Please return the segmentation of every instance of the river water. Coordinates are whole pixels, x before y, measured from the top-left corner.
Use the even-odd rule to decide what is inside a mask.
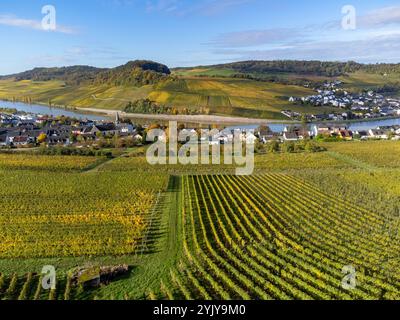
[[[0,100],[0,108],[7,108],[16,109],[19,111],[35,114],[55,116],[65,116],[73,118],[82,119],[95,120],[99,121],[104,120],[109,120],[109,118],[102,116],[95,115],[78,111],[59,108],[51,107],[43,105],[31,104],[27,104],[18,102],[12,103],[14,102],[4,101]]]
[[[111,119],[104,116],[100,116],[73,110],[68,110],[60,108],[50,107],[43,105],[32,104],[28,104],[17,102],[13,103],[13,102],[4,101],[0,100],[0,108],[11,108],[15,109],[29,113],[46,115],[59,116],[63,115],[66,116],[80,119],[99,120],[107,120]],[[346,125],[349,129],[354,131],[359,130],[365,130],[374,129],[379,126],[383,126],[400,125],[400,118],[396,119],[391,119],[371,121],[354,122]],[[270,124],[269,126],[273,131],[278,132],[282,132],[287,124]],[[258,127],[258,125],[246,125],[244,126],[239,126],[240,128],[247,129],[254,129]],[[239,128],[235,126],[229,128]]]

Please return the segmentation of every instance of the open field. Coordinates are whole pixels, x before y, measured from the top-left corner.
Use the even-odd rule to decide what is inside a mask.
[[[398,158],[400,151],[398,142],[366,142],[362,143],[326,143],[327,152],[313,153],[256,155],[256,167],[254,175],[247,177],[234,176],[233,166],[151,166],[146,162],[143,149],[104,163],[94,158],[64,157],[21,155],[0,155],[0,195],[2,202],[0,213],[1,234],[0,268],[4,281],[0,279],[0,297],[8,299],[23,297],[34,299],[42,265],[54,265],[58,271],[59,285],[55,293],[41,292],[39,299],[187,299],[191,298],[206,299],[400,299],[399,207],[400,193],[398,186],[400,175]],[[128,276],[94,290],[68,289],[66,272],[75,266],[110,265],[128,263],[131,269]],[[356,290],[344,290],[341,286],[343,266],[353,265],[358,273]]]
[[[393,73],[385,75],[381,74],[358,71],[347,76],[341,77],[339,78],[345,83],[345,87],[351,90],[358,91],[376,87],[378,86],[382,86],[389,83],[398,83],[400,76],[398,73]]]
[[[249,75],[260,79],[274,77],[284,80],[291,80],[306,79],[319,82],[330,81],[338,78],[344,82],[345,89],[357,91],[381,86],[390,83],[398,83],[400,76],[399,74],[395,72],[386,74],[362,71],[358,71],[345,76],[333,77],[310,75],[305,74],[283,73],[284,72],[275,73],[271,72],[267,73],[244,73],[244,75]],[[185,68],[179,68],[174,70],[174,74],[183,77],[201,77],[199,78],[208,77],[229,77],[240,73],[240,72],[227,68],[217,68],[210,66],[212,67]]]

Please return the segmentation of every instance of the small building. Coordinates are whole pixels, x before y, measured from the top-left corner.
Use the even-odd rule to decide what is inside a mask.
[[[8,146],[7,145],[7,135],[5,134],[1,134],[0,137],[0,147]]]
[[[284,132],[283,135],[283,140],[286,141],[298,141],[299,139],[299,138],[295,132]]]
[[[353,140],[353,132],[349,130],[341,130],[340,133],[340,137],[344,140],[349,141]]]
[[[26,146],[34,142],[29,136],[15,136],[12,141],[12,145],[17,147],[20,146]]]
[[[374,139],[380,139],[387,140],[389,138],[388,135],[387,131],[376,129],[370,129],[369,132],[369,136]]]

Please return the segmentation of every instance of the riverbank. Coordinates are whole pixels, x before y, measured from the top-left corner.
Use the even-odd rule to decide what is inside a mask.
[[[89,112],[104,114],[111,117],[115,117],[117,113],[122,117],[126,118],[135,119],[147,120],[162,121],[173,121],[189,123],[210,124],[217,124],[240,125],[257,125],[280,124],[296,124],[301,123],[297,121],[283,120],[276,120],[253,118],[232,117],[226,116],[204,115],[175,115],[153,114],[141,114],[127,113],[122,111],[106,109],[86,108],[76,108],[77,110],[82,111],[91,111]]]
[[[255,118],[230,117],[228,116],[204,115],[175,115],[153,114],[136,114],[115,110],[91,108],[75,108],[80,111],[88,111],[99,114],[105,114],[110,117],[115,117],[117,113],[122,117],[127,118],[154,121],[174,121],[186,123],[210,124],[225,125],[280,125],[301,124],[301,121],[263,119]],[[400,116],[394,117],[387,117],[368,119],[360,119],[337,121],[321,121],[308,123],[308,125],[346,124],[353,127],[362,127],[364,126],[369,127],[375,123],[377,127],[381,124],[385,126],[385,122],[400,122]]]
[[[190,124],[229,126],[258,126],[263,125],[270,126],[272,130],[282,131],[285,125],[301,124],[301,121],[263,119],[257,118],[235,117],[216,115],[177,115],[155,114],[142,114],[128,113],[119,110],[92,108],[68,107],[50,107],[40,103],[29,104],[18,102],[13,102],[0,100],[0,107],[6,107],[29,113],[42,114],[46,114],[56,116],[62,115],[77,118],[93,120],[106,120],[114,119],[117,113],[124,118],[128,118],[137,122],[164,122],[175,121],[183,123]],[[312,122],[307,125],[346,124],[351,130],[367,130],[381,126],[400,125],[400,116],[395,117],[390,117],[370,119],[337,121],[328,121]]]

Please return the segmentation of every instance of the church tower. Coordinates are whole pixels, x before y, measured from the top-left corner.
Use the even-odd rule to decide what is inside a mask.
[[[119,112],[116,113],[115,125],[121,124],[120,123],[120,119]]]

